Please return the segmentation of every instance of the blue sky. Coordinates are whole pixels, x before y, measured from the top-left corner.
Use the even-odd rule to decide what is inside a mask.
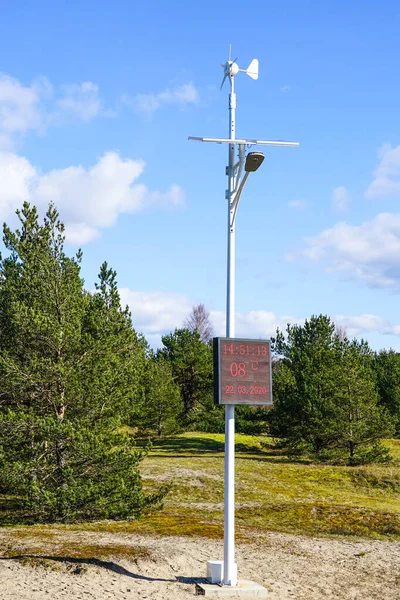
[[[91,290],[103,259],[117,270],[122,299],[131,306],[134,325],[156,346],[161,334],[181,325],[193,305],[203,302],[211,314],[217,334],[224,335],[226,256],[226,147],[188,142],[188,135],[226,137],[228,132],[228,86],[219,90],[230,43],[242,69],[256,56],[260,62],[260,78],[255,82],[244,74],[237,75],[237,137],[299,140],[301,148],[270,148],[261,169],[249,178],[237,216],[237,336],[268,337],[288,322],[300,322],[316,312],[329,314],[352,335],[366,337],[374,348],[400,348],[400,139],[398,66],[400,15],[396,1],[290,1],[251,3],[235,1],[170,2],[92,1],[25,1],[3,1],[0,27],[0,219],[14,224],[14,211],[27,199],[44,210],[50,199],[55,202],[67,227],[68,252],[83,247],[83,277]]]

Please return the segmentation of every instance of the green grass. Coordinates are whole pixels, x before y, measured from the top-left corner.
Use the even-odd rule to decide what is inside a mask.
[[[295,460],[273,446],[271,439],[261,436],[236,435],[236,536],[239,542],[246,543],[271,531],[287,532],[312,536],[352,536],[385,539],[400,539],[400,440],[390,440],[386,442],[393,456],[392,463],[354,467],[323,465],[307,460]],[[224,436],[220,434],[186,433],[176,437],[155,441],[143,465],[144,485],[148,491],[155,490],[161,483],[172,482],[172,488],[162,511],[146,515],[141,520],[124,522],[107,522],[51,527],[35,526],[10,530],[18,531],[16,547],[9,548],[8,552],[20,551],[21,536],[25,535],[24,546],[26,554],[37,555],[43,541],[63,555],[75,556],[73,552],[81,552],[83,558],[90,556],[90,548],[58,544],[59,531],[88,531],[187,536],[223,539],[223,502]],[[132,548],[93,547],[97,555],[116,553],[122,556],[133,552]],[[51,540],[52,531],[56,533],[56,540]],[[45,536],[38,546],[38,538]]]

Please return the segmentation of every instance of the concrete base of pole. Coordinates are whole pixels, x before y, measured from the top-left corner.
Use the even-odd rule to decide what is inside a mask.
[[[265,598],[267,597],[268,593],[267,589],[253,581],[247,580],[239,580],[237,586],[224,586],[216,584],[201,582],[196,583],[195,594],[199,595],[219,597],[232,597]]]

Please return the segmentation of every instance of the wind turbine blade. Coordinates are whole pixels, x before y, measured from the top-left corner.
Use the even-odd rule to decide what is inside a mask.
[[[229,56],[228,61],[230,61],[231,57],[231,43],[229,46]]]
[[[220,90],[222,90],[224,84],[227,77],[227,75],[225,74],[220,87]]]
[[[258,79],[258,75],[259,63],[258,59],[253,59],[250,64],[246,71],[246,72],[252,79],[256,80]]]

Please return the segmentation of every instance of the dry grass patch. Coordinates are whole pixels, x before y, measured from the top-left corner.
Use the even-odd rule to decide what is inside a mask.
[[[7,529],[8,534],[2,545],[0,553],[1,558],[18,560],[22,563],[48,567],[52,563],[79,563],[96,564],[101,561],[125,558],[134,561],[139,559],[152,560],[152,554],[146,546],[123,543],[108,542],[103,536],[101,540],[93,538],[89,532],[74,534],[63,530],[40,530],[36,528],[28,528],[24,529]],[[3,529],[3,538],[5,533]]]

